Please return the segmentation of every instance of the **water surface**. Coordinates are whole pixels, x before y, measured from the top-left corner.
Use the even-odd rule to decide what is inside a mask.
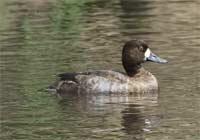
[[[200,3],[196,0],[125,0],[85,0],[81,1],[77,0],[12,0],[8,1],[2,0],[0,4],[0,62],[1,78],[0,91],[1,127],[0,136],[2,140],[15,139],[34,140],[38,139],[47,140],[75,140],[79,139],[106,140],[162,140],[200,140],[200,96],[199,92],[200,88],[200,59],[199,55],[200,49],[200,15],[198,11]],[[44,89],[55,80],[56,74],[68,71],[82,71],[100,69],[111,69],[123,71],[121,64],[121,47],[125,41],[136,38],[143,39],[147,41],[154,52],[169,61],[168,65],[163,65],[148,63],[143,66],[157,76],[160,86],[159,100],[136,101],[129,103],[120,103],[108,104],[94,101],[101,101],[106,99],[81,99],[74,97],[62,100],[55,96],[47,93]]]

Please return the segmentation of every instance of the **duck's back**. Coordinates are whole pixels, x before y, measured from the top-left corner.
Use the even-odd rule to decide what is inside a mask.
[[[158,87],[156,78],[150,73],[143,69],[141,69],[135,76],[131,77],[127,76],[126,74],[109,70],[92,71],[88,72],[80,73],[68,73],[60,74],[60,81],[56,83],[56,87],[58,92],[67,94],[76,92],[77,93],[87,93],[98,94],[96,93],[105,94],[130,94],[142,96],[151,95],[157,92]]]

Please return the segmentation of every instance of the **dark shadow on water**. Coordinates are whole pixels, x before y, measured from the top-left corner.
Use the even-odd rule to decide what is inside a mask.
[[[141,12],[147,12],[148,10],[148,5],[152,3],[150,1],[138,0],[120,0],[120,3],[123,10],[126,14],[137,14]]]
[[[127,134],[132,135],[137,135],[143,133],[143,130],[145,126],[145,124],[144,115],[143,117],[139,109],[140,106],[136,105],[129,105],[129,107],[125,109],[120,113],[122,113],[122,117],[123,119],[122,124],[124,127],[124,132],[125,130]]]
[[[159,125],[161,118],[160,114],[158,114],[155,112],[152,114],[151,115],[149,114],[142,113],[145,107],[146,106],[138,105],[131,104],[125,109],[121,112],[122,114],[122,118],[123,118],[121,123],[124,128],[123,130],[129,135],[130,135],[131,138],[135,140],[143,140],[145,139],[144,136],[145,133],[151,133],[152,129],[159,126]]]

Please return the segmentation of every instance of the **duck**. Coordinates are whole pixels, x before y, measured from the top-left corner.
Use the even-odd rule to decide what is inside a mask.
[[[153,96],[157,93],[159,88],[158,86],[158,82],[155,76],[151,73],[143,68],[142,64],[148,61],[164,64],[168,62],[168,61],[159,57],[153,53],[150,49],[148,44],[144,40],[132,39],[134,40],[127,41],[123,47],[122,52],[122,64],[126,72],[122,72],[110,70],[98,70],[82,72],[72,72],[62,73],[58,75],[58,80],[52,85],[49,87],[56,89],[56,92],[60,94],[102,94],[106,95],[107,94],[112,95],[116,94],[125,95]]]

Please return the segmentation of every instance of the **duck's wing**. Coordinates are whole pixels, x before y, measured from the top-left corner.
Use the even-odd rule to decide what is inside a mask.
[[[83,75],[84,76],[97,76],[107,78],[114,80],[126,81],[128,76],[125,73],[117,71],[109,70],[97,70],[95,71],[80,72],[74,73],[63,73],[58,75],[59,78],[60,76],[60,80],[67,80],[77,82],[77,78],[75,77]]]
[[[58,80],[63,81],[69,81],[78,82],[76,77],[79,76],[86,76],[93,75],[97,74],[97,71],[90,71],[86,72],[72,72],[62,73],[57,76],[61,79]]]
[[[77,82],[77,78],[75,77],[80,76],[97,76],[107,78],[112,80],[116,80],[125,81],[127,80],[127,76],[124,73],[110,70],[98,70],[96,71],[81,72],[75,73],[63,73],[58,75],[59,78],[60,76],[60,80],[65,81],[70,81]]]
[[[93,93],[94,92],[103,92],[107,93],[112,92],[119,90],[120,92],[121,88],[120,89],[119,85],[126,86],[127,80],[128,79],[126,75],[122,73],[114,71],[108,70],[99,70],[97,71],[80,72],[76,73],[72,72],[73,73],[62,73],[58,75],[59,79],[52,85],[51,84],[51,89],[56,89],[57,92],[62,93],[60,92],[67,93],[73,93],[79,89],[85,90],[85,91],[89,93],[89,92]]]
[[[123,81],[121,82],[126,81],[127,81],[127,75],[121,72],[110,70],[100,70],[92,72],[95,76],[103,77],[110,80],[117,81]]]

